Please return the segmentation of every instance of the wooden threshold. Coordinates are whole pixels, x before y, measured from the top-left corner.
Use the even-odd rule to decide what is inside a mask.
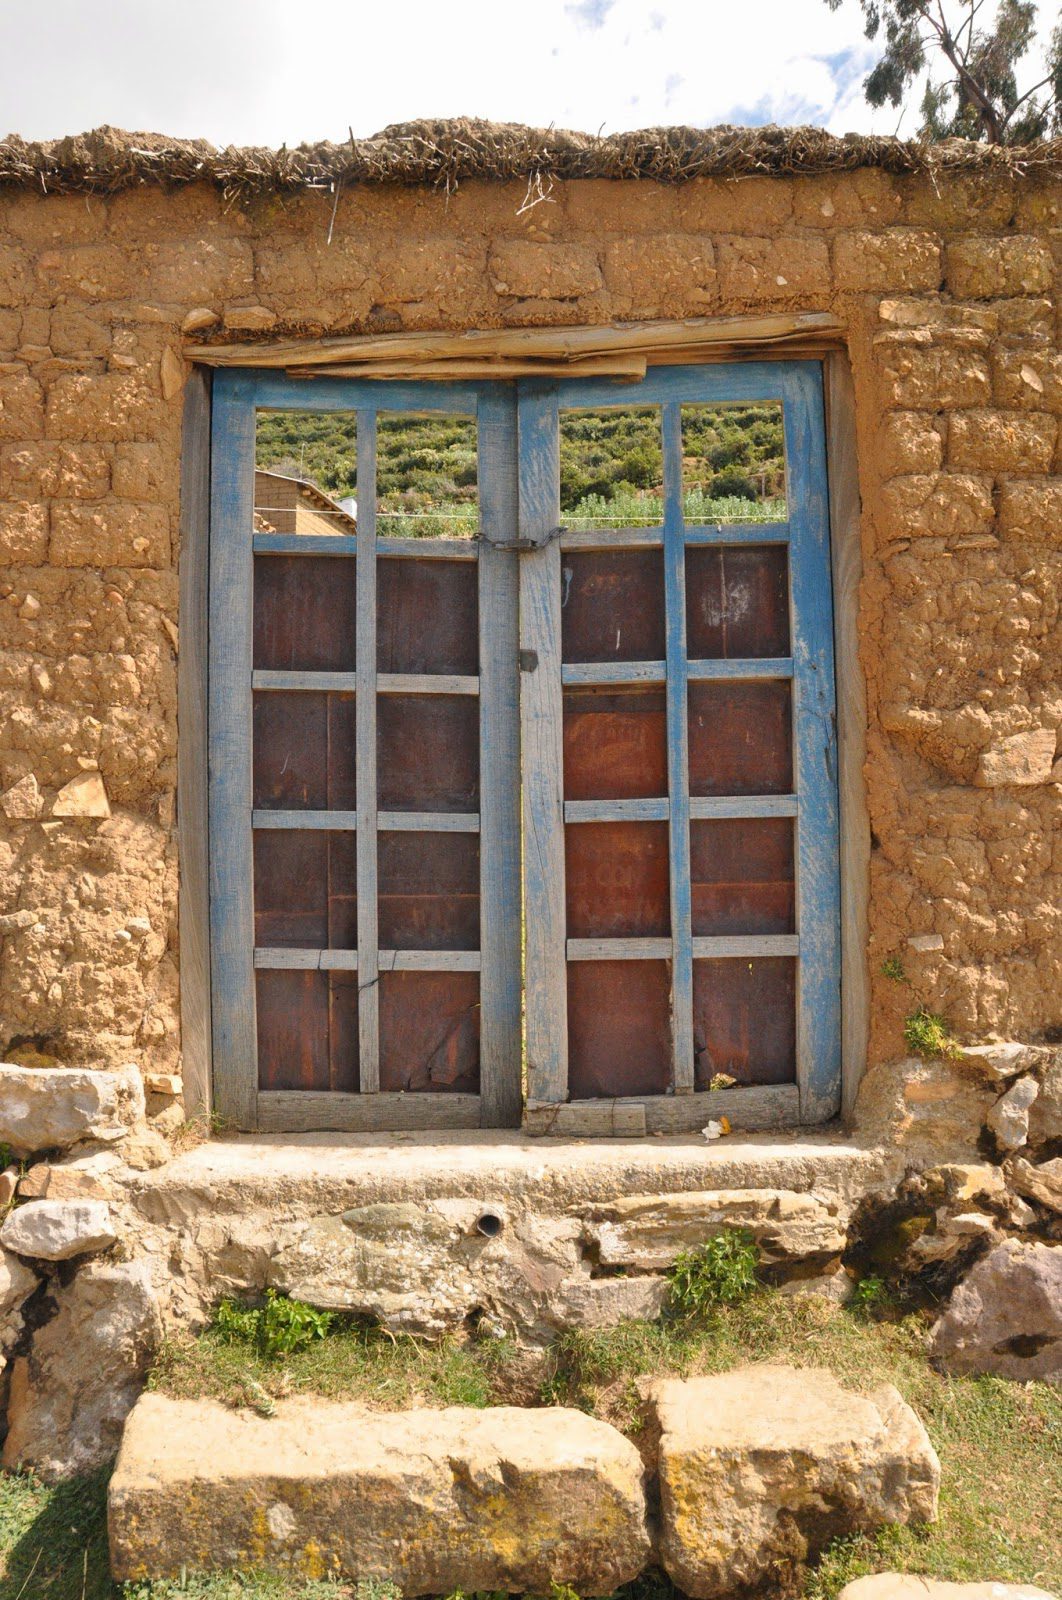
[[[756,1132],[797,1126],[799,1119],[799,1092],[795,1084],[777,1084],[663,1096],[572,1101],[555,1104],[530,1103],[524,1111],[523,1128],[530,1135],[561,1137],[636,1137],[654,1133],[675,1134],[699,1131],[710,1121],[726,1117],[734,1131]]]
[[[470,1129],[480,1127],[480,1095],[442,1092],[357,1094],[334,1092],[289,1090],[285,1091],[260,1091],[257,1096],[257,1129],[262,1132],[287,1133],[326,1132],[367,1132]]]

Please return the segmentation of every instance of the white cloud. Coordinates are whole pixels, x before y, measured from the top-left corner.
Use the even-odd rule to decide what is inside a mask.
[[[231,143],[280,143],[368,134],[388,123],[419,117],[464,115],[610,131],[669,122],[706,126],[723,120],[807,120],[859,128],[894,125],[895,117],[872,116],[858,87],[871,55],[863,40],[856,0],[833,13],[819,0],[659,0],[650,12],[642,0],[537,0],[534,6],[501,5],[495,0],[404,0],[400,6],[362,0],[187,0],[176,6],[152,0],[53,0],[47,5],[1,0],[0,57],[5,62],[3,116],[10,130],[32,137],[53,137],[104,123]]]

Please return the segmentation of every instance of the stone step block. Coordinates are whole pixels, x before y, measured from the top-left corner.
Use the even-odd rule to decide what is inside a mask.
[[[700,1600],[795,1582],[803,1563],[838,1536],[894,1523],[921,1522],[936,1518],[940,1465],[920,1420],[890,1384],[865,1397],[848,1392],[827,1371],[762,1364],[699,1380],[665,1380],[653,1386],[652,1399],[660,1431],[659,1462],[661,1510],[660,1555],[666,1570],[682,1593]]]
[[[203,1401],[182,1401],[148,1393],[139,1400],[129,1419],[108,1497],[112,1569],[118,1581],[175,1576],[183,1569],[210,1570],[258,1565],[316,1578],[336,1573],[356,1580],[389,1580],[411,1596],[481,1590],[548,1593],[552,1581],[569,1583],[581,1594],[606,1594],[638,1575],[650,1558],[642,1462],[634,1446],[608,1424],[571,1409],[467,1408],[374,1413],[356,1404],[293,1397],[266,1418]]]
[[[866,1576],[852,1581],[841,1590],[837,1600],[1057,1600],[1050,1593],[1034,1585],[1021,1583],[1005,1583],[987,1580],[978,1582],[951,1582],[911,1573],[885,1572]]]

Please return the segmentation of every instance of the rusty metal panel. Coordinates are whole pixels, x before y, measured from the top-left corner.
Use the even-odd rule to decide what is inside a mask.
[[[571,961],[567,969],[569,1049],[568,1075],[569,1097],[575,1099],[666,1093],[671,1081],[670,967],[665,961]]]
[[[255,973],[258,1050],[258,1087],[263,1090],[295,1089],[322,1090],[329,1089],[329,1000],[328,975],[317,971],[273,970]]]
[[[384,694],[378,698],[378,805],[381,810],[476,812],[479,802],[479,701],[473,696]]]
[[[793,776],[790,682],[782,680],[761,681],[716,681],[692,682],[688,688],[690,796],[761,795],[792,792]]]
[[[785,545],[758,546],[706,546],[686,549],[687,638],[690,659],[784,657],[790,654],[788,555]]]
[[[617,937],[666,937],[671,933],[667,823],[570,823],[565,830],[567,928],[568,938]]]
[[[695,1080],[697,1090],[708,1089],[715,1074],[725,1074],[743,1085],[794,1082],[796,1074],[796,959],[787,957],[694,960],[694,1020]]]
[[[382,673],[443,673],[475,676],[478,671],[478,571],[476,562],[393,558],[381,558],[377,565],[377,670]]]
[[[354,809],[355,783],[354,695],[262,691],[254,693],[253,805],[265,809]]]
[[[563,698],[564,796],[566,800],[653,798],[667,795],[667,759],[664,691],[655,688],[620,692],[568,687]]]
[[[338,671],[355,670],[355,634],[356,604],[354,563],[329,557],[261,555],[254,560],[254,618],[253,663],[255,669]]]
[[[562,658],[566,663],[651,661],[665,658],[663,557],[660,549],[566,552],[562,558]]]
[[[692,930],[694,936],[717,936],[731,934],[783,934],[795,931],[794,824],[789,818],[763,818],[696,821],[691,822]]]
[[[480,1031],[479,973],[399,971],[380,974],[380,1091],[477,1093],[479,1089]]]
[[[479,901],[480,848],[478,835],[465,833],[381,832],[378,837],[378,878],[379,944],[382,949],[417,950],[478,950],[480,934]]]

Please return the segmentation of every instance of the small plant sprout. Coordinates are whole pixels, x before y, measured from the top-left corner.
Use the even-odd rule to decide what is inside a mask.
[[[887,957],[883,960],[880,970],[883,977],[895,982],[906,982],[906,975],[902,960],[899,956],[894,954]]]
[[[888,1295],[888,1288],[884,1278],[876,1274],[869,1274],[859,1280],[852,1293],[850,1304],[853,1311],[864,1316],[870,1315],[880,1309]]]
[[[758,1250],[748,1230],[729,1228],[714,1236],[701,1245],[680,1253],[671,1267],[669,1277],[671,1307],[682,1314],[691,1316],[702,1315],[719,1305],[736,1303],[748,1297],[757,1287]]]
[[[907,1046],[912,1052],[926,1057],[956,1059],[961,1055],[961,1050],[944,1019],[920,1006],[916,1011],[907,1017],[904,1026],[904,1038]]]
[[[253,1343],[264,1358],[275,1359],[298,1353],[328,1335],[334,1323],[333,1313],[316,1309],[296,1299],[290,1299],[270,1287],[262,1306],[246,1306],[230,1299],[220,1301],[214,1316],[214,1331],[225,1344]]]

